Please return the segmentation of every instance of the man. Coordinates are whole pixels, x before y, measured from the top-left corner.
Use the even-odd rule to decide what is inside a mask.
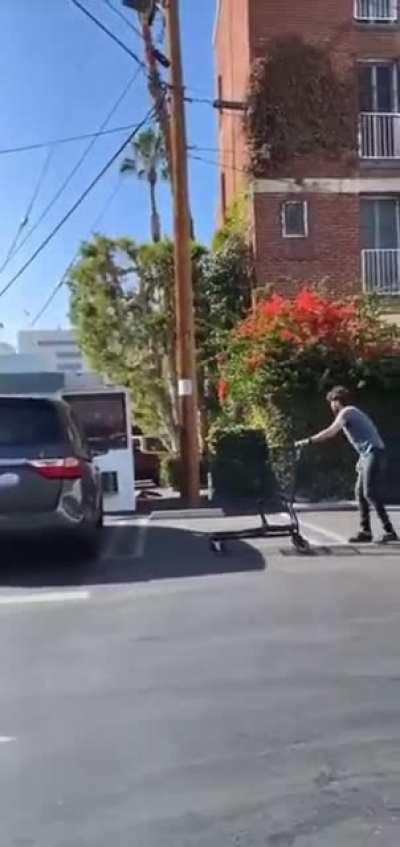
[[[391,522],[383,501],[381,492],[386,456],[385,445],[375,425],[369,416],[358,408],[350,404],[350,392],[342,386],[337,386],[328,393],[327,400],[335,417],[334,422],[326,429],[309,438],[297,442],[295,446],[302,447],[309,444],[319,444],[334,437],[342,431],[358,454],[356,496],[359,505],[361,525],[360,530],[355,536],[349,539],[350,543],[368,543],[373,541],[371,523],[371,507],[374,508],[383,527],[384,533],[380,540],[383,544],[399,540]]]

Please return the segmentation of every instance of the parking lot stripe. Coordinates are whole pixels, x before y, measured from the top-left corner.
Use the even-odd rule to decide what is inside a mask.
[[[138,529],[137,532],[133,553],[133,558],[138,559],[143,557],[145,549],[146,538],[148,527],[150,521],[150,517],[139,519],[136,525]]]
[[[16,741],[16,737],[10,736],[0,736],[0,744],[6,744],[11,743]]]
[[[321,535],[330,540],[331,543],[337,544],[344,545],[348,544],[348,539],[330,530],[326,530],[319,526],[315,524],[308,521],[301,520],[301,524],[302,528],[306,530],[305,536],[308,530],[312,533],[319,535]],[[309,538],[307,539],[313,543],[315,543],[315,538]]]
[[[83,590],[78,591],[62,591],[56,592],[52,591],[28,594],[12,594],[0,596],[0,605],[42,604],[47,603],[79,602],[89,600],[91,596],[89,591]]]

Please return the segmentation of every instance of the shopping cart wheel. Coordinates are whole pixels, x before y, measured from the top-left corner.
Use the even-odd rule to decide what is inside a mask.
[[[309,543],[301,534],[296,532],[292,536],[292,541],[295,548],[298,553],[305,554],[309,554],[311,551],[311,547]]]
[[[210,543],[209,545],[212,552],[217,555],[222,555],[226,553],[227,551],[227,546],[225,541],[216,539],[210,539]]]

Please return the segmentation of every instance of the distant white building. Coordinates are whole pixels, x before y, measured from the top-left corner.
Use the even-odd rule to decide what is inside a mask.
[[[89,370],[75,338],[74,333],[70,330],[58,329],[54,330],[21,330],[18,335],[18,353],[26,355],[39,354],[45,365],[45,370],[64,372],[85,372]]]
[[[5,342],[0,342],[0,356],[9,356],[15,354],[15,350],[13,346]]]

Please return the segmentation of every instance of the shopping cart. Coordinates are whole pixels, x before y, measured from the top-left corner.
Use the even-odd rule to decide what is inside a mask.
[[[302,536],[298,517],[294,505],[298,479],[298,472],[303,452],[301,448],[291,448],[290,455],[293,465],[291,480],[287,486],[287,493],[285,493],[283,483],[279,484],[275,477],[276,494],[272,497],[260,499],[257,503],[261,523],[258,527],[226,531],[219,531],[212,534],[209,539],[210,547],[213,553],[221,555],[228,552],[228,542],[264,538],[280,538],[289,537],[298,553],[305,555],[311,553],[311,547],[308,541]],[[284,523],[270,520],[273,515],[286,518]]]

